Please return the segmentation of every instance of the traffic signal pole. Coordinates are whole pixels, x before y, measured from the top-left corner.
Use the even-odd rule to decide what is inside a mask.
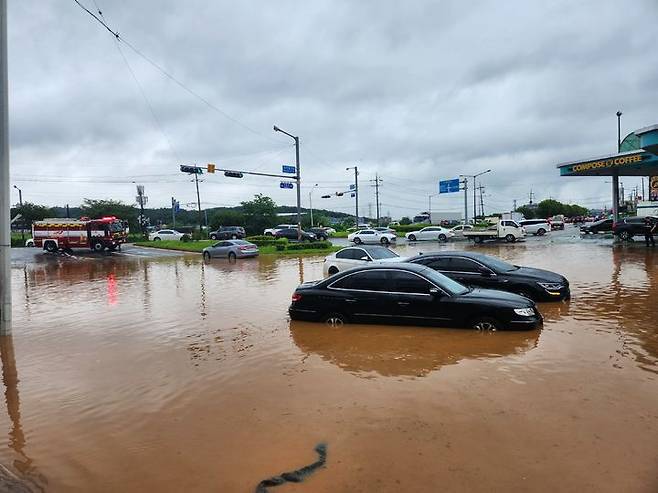
[[[9,156],[8,121],[8,80],[7,57],[7,7],[6,0],[0,0],[0,144],[0,273],[0,335],[11,335],[12,308],[11,303],[11,273],[10,269],[11,247],[10,215]]]
[[[200,235],[202,232],[202,215],[200,201],[200,197],[198,181],[198,173],[194,173],[195,179],[196,191],[197,197],[198,213],[199,225],[199,229]]]

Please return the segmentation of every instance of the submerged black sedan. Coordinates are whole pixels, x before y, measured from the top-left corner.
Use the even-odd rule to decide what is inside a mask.
[[[568,280],[562,275],[546,270],[512,265],[497,258],[477,253],[462,251],[446,251],[419,255],[407,260],[412,263],[427,266],[465,285],[506,291],[518,294],[536,301],[558,301],[570,298],[570,289]]]
[[[533,329],[541,324],[542,318],[533,301],[515,294],[485,289],[469,288],[425,266],[408,263],[391,265],[368,265],[347,270],[320,281],[302,283],[293,294],[289,314],[293,320],[324,321],[333,324],[349,322],[460,327],[468,327],[481,330],[520,329]]]

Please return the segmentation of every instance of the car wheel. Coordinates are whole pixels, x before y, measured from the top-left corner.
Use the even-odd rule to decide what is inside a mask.
[[[236,255],[234,252],[229,252],[228,257],[229,261],[236,261],[237,256]]]
[[[53,253],[57,251],[57,246],[55,242],[54,241],[50,241],[48,242],[47,242],[44,248],[45,248],[45,250],[51,253]]]
[[[361,244],[362,242],[362,241],[359,237],[355,237],[353,241],[354,241],[355,244]]]
[[[96,252],[102,252],[104,248],[103,243],[99,241],[95,241],[92,246],[92,250]]]
[[[347,322],[347,318],[343,314],[334,312],[327,314],[324,318],[325,323],[330,326],[334,327],[338,327],[342,326]]]
[[[118,247],[118,245],[110,245],[109,247],[108,245],[108,250],[112,252],[116,251]]]
[[[474,242],[479,244],[483,242],[483,238],[478,236],[476,237],[474,237]]]
[[[206,251],[207,252],[203,252],[203,256],[204,260],[210,260],[211,258],[211,257],[210,253]]]
[[[210,239],[215,240],[217,240],[217,235],[215,234],[211,234],[210,237]]]
[[[546,232],[546,230],[542,228],[541,228],[537,231],[537,235],[539,236],[543,236]]]
[[[232,236],[231,234],[231,239],[238,239],[237,235],[233,234]]]
[[[162,240],[158,237],[156,237],[152,240],[155,241],[160,241]]]
[[[416,241],[416,236],[414,235],[409,235],[408,240],[411,241]]]
[[[624,241],[629,241],[631,238],[631,236],[628,231],[622,231],[619,235],[620,239]]]
[[[387,239],[389,238],[382,238],[380,241],[382,245],[387,245],[391,242]]]
[[[334,266],[333,266],[328,269],[328,273],[329,275],[333,275],[339,272],[339,269]]]
[[[474,320],[471,325],[475,329],[479,331],[486,332],[492,332],[500,330],[500,322],[490,317],[481,317]]]
[[[438,238],[440,242],[446,242],[447,240],[447,238],[445,234],[440,234]]]
[[[269,232],[267,232],[266,231],[265,236],[273,236],[273,233]]]
[[[507,234],[505,238],[506,242],[511,243],[512,243],[516,240],[515,239],[514,235],[510,234]]]

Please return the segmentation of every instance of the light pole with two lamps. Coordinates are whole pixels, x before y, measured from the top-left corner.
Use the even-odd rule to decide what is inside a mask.
[[[280,132],[288,136],[293,139],[295,143],[296,153],[296,167],[295,169],[296,173],[297,203],[297,218],[298,240],[301,241],[301,201],[300,178],[300,170],[299,147],[299,137],[291,134],[274,125],[272,129],[276,132]]]

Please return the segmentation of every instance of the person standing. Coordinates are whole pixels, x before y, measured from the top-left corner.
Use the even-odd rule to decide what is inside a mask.
[[[645,219],[645,243],[647,247],[651,246],[655,246],[654,234],[656,231],[658,223],[651,218],[647,217]]]

